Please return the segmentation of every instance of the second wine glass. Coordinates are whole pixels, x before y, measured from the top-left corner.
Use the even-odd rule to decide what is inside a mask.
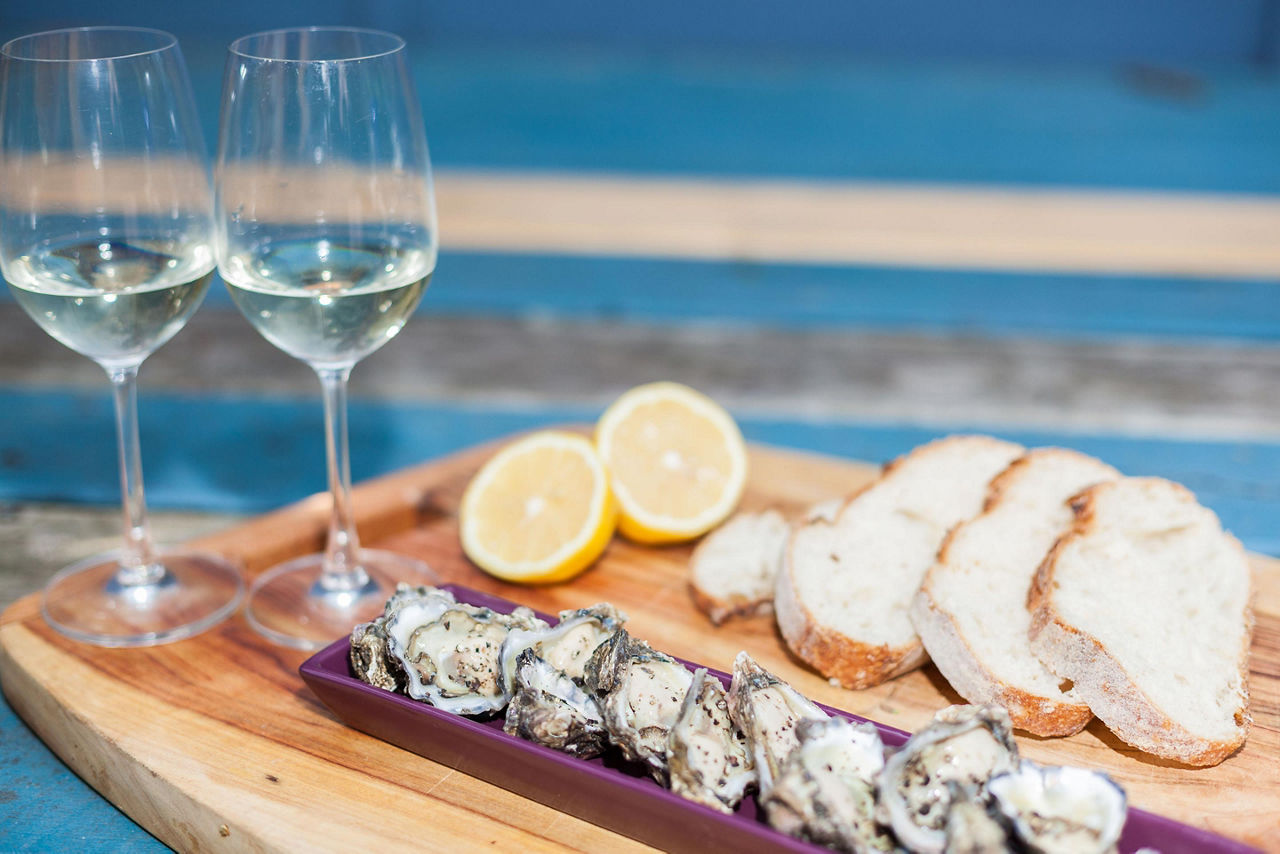
[[[360,548],[351,505],[346,412],[347,382],[353,366],[397,334],[417,306],[436,264],[437,237],[429,158],[419,107],[407,69],[403,39],[388,33],[347,28],[309,28],[265,32],[244,37],[231,44],[225,77],[215,184],[219,270],[240,310],[268,341],[314,368],[323,386],[329,482],[333,503],[326,552],[293,560],[262,575],[251,588],[246,614],[253,627],[274,641],[307,650],[325,644],[378,613],[397,580],[428,584],[436,578],[425,564],[397,554]]]

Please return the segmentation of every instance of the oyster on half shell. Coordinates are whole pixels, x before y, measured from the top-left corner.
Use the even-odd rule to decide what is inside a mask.
[[[526,649],[531,649],[551,666],[567,675],[579,684],[583,684],[586,664],[597,647],[620,629],[627,618],[609,603],[600,603],[587,608],[562,611],[555,626],[528,630],[516,628],[510,632],[501,649],[501,658],[504,686],[509,691],[513,689],[518,657]]]
[[[754,765],[744,738],[729,718],[726,691],[718,678],[708,676],[706,668],[699,668],[694,674],[675,723],[669,733],[667,755],[672,791],[724,813],[732,813],[756,779]]]
[[[1103,854],[1114,851],[1124,826],[1127,810],[1125,792],[1105,773],[1073,767],[1044,767],[1025,759],[1016,769],[994,777],[986,785],[996,807],[1012,824],[1015,834],[1030,851],[1040,854]]]
[[[401,644],[407,643],[408,633],[415,627],[434,620],[456,601],[452,593],[446,590],[424,586],[413,587],[401,581],[385,605],[383,614],[371,621],[356,625],[350,637],[350,662],[357,677],[368,684],[390,691],[405,691],[407,677],[401,662],[391,654],[391,629],[397,629],[402,633]],[[405,608],[412,612],[392,625],[392,619]]]
[[[648,643],[632,638],[625,629],[619,629],[595,650],[585,669],[585,683],[600,705],[611,742],[618,746],[628,760],[645,764],[656,781],[665,786],[668,782],[667,745],[670,731],[677,721],[682,704],[692,680],[692,674],[672,657],[652,649]]]
[[[504,731],[581,758],[590,758],[601,754],[609,744],[601,711],[594,698],[568,676],[537,655],[532,649],[525,648],[520,654],[515,665],[514,687],[505,716]]]
[[[939,854],[946,847],[946,824],[955,788],[949,784],[977,789],[980,794],[991,777],[1017,768],[1018,750],[1011,734],[1011,723],[1007,712],[999,706],[955,705],[939,711],[929,725],[919,730],[887,760],[880,778],[878,816],[881,822],[889,825],[902,845],[923,854]]]
[[[768,795],[760,800],[770,826],[790,836],[818,843],[849,854],[893,850],[892,838],[876,823],[876,780],[884,764],[884,748],[877,730],[869,723],[853,723],[839,716],[827,719],[805,718],[797,723],[799,745],[785,761]]]
[[[736,657],[728,700],[730,717],[747,738],[756,768],[761,798],[767,797],[785,761],[799,744],[797,725],[804,719],[828,719],[826,713],[789,685],[760,666],[743,650]]]
[[[501,678],[499,651],[510,630],[545,627],[546,623],[536,617],[529,608],[519,607],[507,616],[486,608],[460,602],[445,606],[433,619],[422,621],[426,613],[417,613],[412,604],[400,609],[388,619],[389,651],[405,672],[407,695],[456,714],[483,714],[503,709],[509,697]]]

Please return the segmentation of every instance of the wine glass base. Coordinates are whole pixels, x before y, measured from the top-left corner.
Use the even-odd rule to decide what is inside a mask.
[[[439,579],[424,562],[389,552],[361,548],[358,561],[368,577],[368,583],[355,590],[328,591],[320,583],[325,555],[315,554],[297,558],[267,571],[255,581],[250,590],[245,615],[254,629],[275,643],[305,650],[315,650],[349,634],[357,623],[369,621],[382,614],[386,602],[400,580],[416,585],[439,583]]]
[[[120,551],[91,556],[58,572],[44,589],[41,606],[45,621],[60,633],[79,641],[105,647],[144,647],[178,641],[203,632],[230,616],[243,599],[244,585],[238,567],[222,557],[206,553],[172,550],[160,553],[155,562],[164,567],[166,573],[157,584],[129,586],[118,583]]]

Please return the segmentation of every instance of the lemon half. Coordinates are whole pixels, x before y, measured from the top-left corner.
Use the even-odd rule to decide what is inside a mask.
[[[557,431],[542,431],[513,442],[488,461],[474,477],[464,494],[459,514],[461,544],[466,555],[482,569],[504,580],[525,583],[548,583],[566,580],[587,568],[606,549],[615,528],[617,513],[606,470],[591,441],[583,436]]]
[[[744,440],[736,423],[726,410],[707,396],[687,386],[669,381],[638,386],[625,393],[604,412],[596,428],[596,446],[605,464],[619,508],[618,530],[626,537],[639,543],[669,543],[692,539],[718,525],[733,512],[745,488],[748,467]]]

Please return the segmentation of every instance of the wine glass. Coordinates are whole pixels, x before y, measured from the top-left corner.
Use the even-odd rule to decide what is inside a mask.
[[[0,47],[0,265],[18,303],[55,339],[104,367],[114,391],[124,518],[124,548],[90,558],[58,572],[43,592],[43,616],[57,630],[79,640],[105,646],[144,646],[178,640],[205,630],[231,614],[243,597],[243,583],[236,567],[218,556],[186,551],[156,551],[149,533],[141,471],[136,401],[136,375],[143,360],[182,328],[202,300],[214,271],[213,219],[204,145],[184,64],[176,39],[168,33],[141,28],[93,27],[40,33],[15,39]]]
[[[315,370],[323,388],[329,489],[333,500],[325,553],[300,557],[266,572],[251,587],[245,614],[257,631],[279,643],[309,650],[331,641],[379,613],[397,581],[432,583],[436,576],[421,561],[359,546],[351,503],[346,413],[347,384],[353,366],[397,334],[417,306],[437,263],[437,234],[429,159],[420,112],[406,65],[404,40],[389,33],[361,29],[318,27],[271,31],[242,37],[231,44],[225,76],[215,183],[219,269],[237,306],[266,339]]]

